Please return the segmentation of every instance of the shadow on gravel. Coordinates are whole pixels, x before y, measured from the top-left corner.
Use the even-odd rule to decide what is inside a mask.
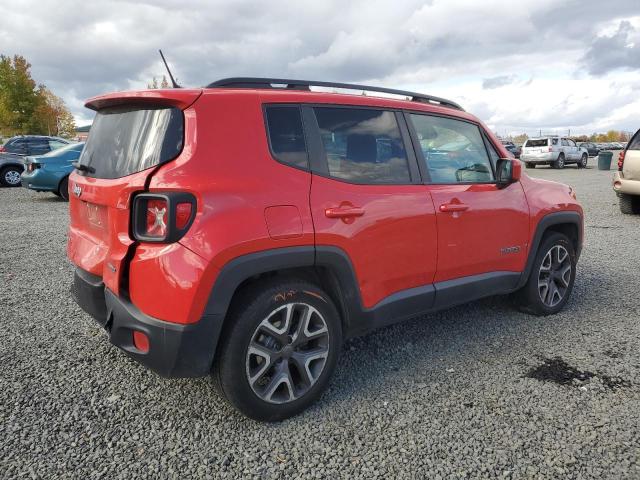
[[[557,356],[550,359],[548,358],[540,365],[529,370],[525,377],[531,378],[545,382],[553,382],[562,385],[567,385],[580,386],[581,383],[596,377],[600,379],[605,387],[612,390],[619,388],[627,388],[631,386],[630,381],[617,377],[612,377],[604,374],[587,371],[581,371],[574,367],[568,364],[561,357]]]

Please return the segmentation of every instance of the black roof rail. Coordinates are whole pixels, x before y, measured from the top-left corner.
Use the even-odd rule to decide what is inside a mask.
[[[218,80],[210,84],[205,88],[245,88],[268,89],[285,89],[309,91],[311,86],[354,90],[385,93],[390,94],[408,97],[413,101],[424,103],[439,105],[464,111],[460,105],[452,101],[438,97],[408,91],[356,84],[321,81],[297,80],[273,78],[235,77]]]

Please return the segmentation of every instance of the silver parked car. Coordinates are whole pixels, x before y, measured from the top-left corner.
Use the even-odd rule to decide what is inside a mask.
[[[564,168],[565,165],[572,163],[577,164],[578,168],[586,168],[589,156],[587,149],[576,145],[574,141],[568,138],[562,137],[541,137],[539,138],[530,138],[524,142],[520,159],[524,162],[527,168],[535,168],[535,166],[541,164],[550,165],[554,168]]]

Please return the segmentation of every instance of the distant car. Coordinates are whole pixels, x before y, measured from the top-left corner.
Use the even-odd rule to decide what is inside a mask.
[[[566,165],[572,163],[576,163],[579,169],[587,166],[589,154],[587,150],[576,145],[574,141],[565,137],[541,137],[527,139],[523,145],[522,152],[520,158],[525,164],[527,168],[533,168],[537,165],[543,164],[550,165],[554,168],[561,169]]]
[[[589,157],[594,157],[598,155],[600,150],[600,149],[597,144],[589,142],[583,142],[577,145],[582,148],[584,148],[587,150]]]
[[[513,142],[509,141],[501,141],[502,145],[516,158],[519,159],[520,157],[521,151],[521,147],[516,146]]]
[[[46,154],[38,156],[30,156],[24,157],[24,163],[25,169],[21,177],[22,181],[22,185],[26,188],[40,192],[44,191],[53,193],[67,201],[68,201],[68,177],[74,168],[72,163],[79,159],[85,144],[84,142],[69,145]]]
[[[69,144],[69,141],[58,137],[30,135],[23,135],[10,138],[4,145],[0,146],[0,185],[7,187],[16,187],[20,186],[20,177],[23,170],[23,163],[22,158],[27,155],[41,155],[65,146]]]

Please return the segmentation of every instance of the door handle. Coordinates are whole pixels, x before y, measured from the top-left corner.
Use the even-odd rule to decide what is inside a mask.
[[[466,211],[469,207],[469,206],[465,204],[455,203],[448,203],[444,204],[441,204],[439,208],[441,212],[459,212]]]
[[[347,218],[358,217],[363,216],[365,212],[364,209],[357,207],[337,207],[335,208],[327,208],[325,211],[325,216],[329,218]]]

